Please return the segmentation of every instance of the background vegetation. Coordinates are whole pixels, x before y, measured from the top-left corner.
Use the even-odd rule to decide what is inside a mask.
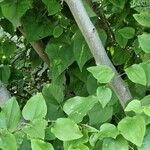
[[[1,108],[0,115],[0,149],[5,150],[63,150],[134,150],[149,150],[150,144],[150,76],[150,0],[66,0],[62,1],[58,0],[0,0],[0,104]]]

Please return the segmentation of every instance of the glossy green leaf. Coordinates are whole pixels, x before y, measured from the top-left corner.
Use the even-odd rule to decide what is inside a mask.
[[[107,67],[109,66],[102,65],[98,65],[98,66],[89,67],[87,70],[92,73],[93,76],[97,79],[99,83],[109,83],[112,79],[114,77],[114,73],[111,68]]]
[[[69,46],[61,47],[61,49],[59,45],[49,43],[46,48],[46,52],[48,55],[51,61],[51,69],[52,79],[55,80],[56,80],[59,75],[66,69],[74,62],[74,58],[73,54],[72,47]],[[68,55],[63,55],[66,54]]]
[[[138,38],[139,44],[142,49],[145,53],[150,53],[149,40],[150,42],[150,34],[144,33],[143,34],[138,36]]]
[[[53,35],[56,39],[57,38],[63,33],[63,28],[60,26],[56,26],[53,31]]]
[[[16,46],[15,43],[12,42],[8,40],[7,40],[3,43],[2,47],[3,51],[3,53],[6,57],[10,57],[15,51],[16,50]]]
[[[91,4],[87,1],[85,0],[83,0],[83,4],[90,18],[91,17],[96,17],[97,15],[96,14],[90,5]]]
[[[12,97],[9,101],[8,100],[2,108],[2,111],[0,113],[0,128],[5,128],[11,131],[14,131],[17,127],[20,121],[21,113],[18,103],[14,97]]]
[[[69,141],[81,138],[83,136],[80,130],[79,129],[78,125],[70,119],[68,118],[61,118],[57,119],[52,128],[51,131],[57,138],[63,141]]]
[[[13,23],[14,27],[16,27],[20,25],[20,19],[31,6],[32,2],[32,0],[19,0],[21,1],[17,1],[17,2],[12,4],[11,2],[9,3],[4,4],[1,6],[3,15],[11,22]]]
[[[123,9],[125,4],[125,0],[109,0],[112,4],[122,9]]]
[[[142,63],[141,65],[143,68],[145,72],[147,81],[147,86],[150,86],[150,64],[148,63]]]
[[[110,88],[107,88],[103,86],[99,87],[98,86],[97,93],[97,97],[103,108],[106,106],[111,99],[112,95],[112,92]]]
[[[150,116],[150,106],[144,106],[143,110],[146,115]]]
[[[83,144],[79,144],[78,146],[74,146],[70,145],[68,149],[69,150],[90,150],[87,146]]]
[[[128,42],[128,39],[123,37],[117,30],[115,33],[115,38],[117,42],[121,48],[125,48]]]
[[[45,117],[47,112],[47,107],[44,99],[41,93],[37,93],[37,94],[29,99],[24,107],[22,112],[24,119],[28,120],[32,121],[30,120],[37,119],[41,119]]]
[[[124,38],[129,39],[133,38],[135,34],[135,29],[131,27],[125,27],[117,31],[124,37]]]
[[[84,38],[79,30],[73,35],[72,42],[73,40],[73,49],[75,60],[76,60],[78,65],[81,71],[84,65],[92,56],[90,51],[84,39]]]
[[[128,77],[132,82],[137,83],[144,85],[148,84],[147,83],[146,75],[144,70],[142,66],[139,64],[135,64],[129,67],[130,68],[125,69],[125,71]]]
[[[133,15],[136,21],[143,26],[148,27],[150,27],[150,13],[146,12],[142,12],[144,13],[136,14]]]
[[[69,118],[70,118],[76,122],[77,123],[81,122],[83,118],[88,112],[98,101],[96,97],[92,96],[86,97],[81,97],[77,96],[72,98],[68,100],[67,100],[63,107],[63,109],[68,116],[69,114]]]
[[[106,30],[104,30],[100,28],[98,28],[97,31],[101,40],[103,45],[105,45],[107,40],[107,35],[105,31]]]
[[[64,97],[63,88],[61,86],[54,84],[49,84],[45,85],[42,91],[42,93],[45,99],[48,101],[49,98],[52,102],[53,103],[55,104],[60,103],[63,101]]]
[[[105,138],[110,137],[115,139],[119,134],[119,132],[115,125],[109,123],[105,123],[101,125],[99,135],[99,139],[101,139]]]
[[[142,144],[145,133],[146,127],[145,121],[143,117],[141,116],[135,116],[133,117],[126,117],[121,120],[118,125],[118,128],[120,132],[124,137],[125,138],[131,142],[138,146],[141,146]],[[136,137],[135,135],[136,132]]]
[[[123,49],[118,46],[119,47],[115,47],[114,50],[114,52],[112,60],[114,65],[120,65],[124,64],[129,60],[130,56],[130,55],[127,50]]]
[[[47,108],[47,117],[51,120],[55,120],[60,117],[64,117],[64,113],[61,107],[61,105],[60,105],[63,100],[64,96],[62,87],[54,84],[48,84],[45,86],[44,87],[42,91],[42,93],[46,102]]]
[[[117,139],[108,138],[104,139],[103,143],[102,150],[129,150],[129,144],[128,143],[123,137],[119,136],[118,138],[117,136]]]
[[[4,150],[17,150],[17,143],[14,135],[8,132],[3,132],[0,137],[0,148],[2,148]]]
[[[132,111],[138,114],[141,114],[143,112],[141,102],[138,100],[135,99],[133,100],[129,103],[125,109],[126,112]]]
[[[32,150],[54,150],[54,148],[53,148],[52,144],[48,143],[38,139],[32,139],[31,142],[31,146]]]
[[[26,37],[29,42],[31,42],[36,41],[53,34],[53,28],[55,27],[53,27],[51,22],[45,18],[41,18],[41,14],[39,14],[36,12],[32,11],[28,11],[24,17],[23,17],[22,21],[23,25],[23,29],[26,34]],[[32,15],[35,13],[36,13],[36,15]]]
[[[92,74],[89,74],[88,78],[87,76],[86,86],[88,93],[91,95],[95,94],[98,87],[98,85],[97,81],[93,76]]]
[[[43,119],[34,119],[33,121],[29,123],[24,127],[23,128],[24,133],[26,133],[29,137],[33,138],[37,138],[44,139],[45,137],[45,130],[47,125],[47,121]]]
[[[0,79],[3,83],[8,84],[8,83],[11,73],[10,67],[7,65],[0,65]]]
[[[150,141],[149,143],[150,139],[150,127],[149,124],[146,130],[145,136],[144,137],[143,142],[141,146],[142,147],[138,147],[138,150],[149,150],[150,146]]]
[[[150,95],[148,95],[144,97],[140,100],[141,102],[141,104],[142,106],[146,106],[150,105]]]
[[[111,119],[113,114],[113,109],[112,107],[108,107],[102,108],[103,107],[99,104],[97,104],[88,112],[89,118],[89,123],[90,125],[94,125],[98,124],[103,123]]]
[[[59,3],[55,0],[42,0],[45,5],[47,6],[48,14],[50,15],[54,15],[59,12],[61,8],[60,3]]]
[[[12,35],[13,33],[14,35],[15,30],[14,32],[14,28],[11,22],[5,18],[4,18],[0,20],[0,24],[4,31]]]

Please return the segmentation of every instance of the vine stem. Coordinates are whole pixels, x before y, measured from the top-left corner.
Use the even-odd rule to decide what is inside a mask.
[[[75,19],[77,24],[83,35],[91,51],[96,62],[96,65],[106,65],[112,68],[112,69],[115,73],[115,77],[112,80],[110,84],[110,86],[112,89],[116,94],[123,108],[125,107],[126,102],[132,98],[129,88],[125,84],[125,83],[119,75],[117,71],[107,55],[103,45],[102,44],[101,40],[98,35],[97,31],[95,27],[91,21],[83,5],[82,0],[63,0],[66,2],[70,9]]]

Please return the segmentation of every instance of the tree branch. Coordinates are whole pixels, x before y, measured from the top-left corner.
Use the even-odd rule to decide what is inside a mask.
[[[42,41],[40,40],[32,42],[30,42],[30,43],[33,48],[37,53],[42,60],[48,65],[50,64],[50,61],[47,55],[44,50],[45,48],[45,47]],[[22,36],[26,36],[24,32],[22,27],[19,27],[18,30],[24,35]]]
[[[10,99],[11,96],[9,92],[1,81],[0,82],[0,106],[1,106],[9,99]]]
[[[69,7],[80,29],[95,59],[97,65],[103,64],[101,65],[106,65],[112,68],[112,69],[115,73],[115,76],[110,84],[111,87],[116,94],[123,108],[125,107],[126,102],[132,98],[131,94],[128,88],[125,84],[121,77],[119,75],[112,63],[108,57],[100,39],[97,32],[88,15],[85,9],[81,0],[65,0],[65,1]]]

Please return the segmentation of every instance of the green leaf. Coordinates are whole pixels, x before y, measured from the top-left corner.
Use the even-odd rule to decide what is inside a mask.
[[[125,71],[128,77],[132,82],[141,84],[146,86],[147,82],[146,76],[145,72],[143,68],[140,64],[135,64],[129,67],[130,68],[125,69]]]
[[[127,39],[130,39],[134,37],[135,33],[135,29],[131,27],[125,27],[117,31],[123,36],[121,37],[123,37]]]
[[[138,36],[138,38],[139,44],[142,49],[145,53],[150,53],[149,40],[150,42],[150,34],[144,33],[143,34]]]
[[[38,119],[36,118],[40,119],[44,118],[47,112],[47,107],[44,99],[41,93],[39,93],[29,99],[24,107],[22,112],[23,116],[26,120],[30,120],[32,121],[34,119]]]
[[[118,128],[120,132],[124,137],[125,138],[131,142],[138,146],[141,146],[142,144],[143,139],[145,134],[146,126],[144,118],[141,116],[135,116],[133,117],[126,117],[121,120],[118,125]],[[135,135],[136,132],[136,137]]]
[[[79,67],[82,72],[82,69],[84,65],[92,56],[88,46],[87,45],[80,31],[78,30],[73,36],[72,40],[73,42],[73,49],[75,60],[76,60]]]
[[[99,135],[99,139],[102,140],[104,138],[110,137],[115,139],[117,137],[119,133],[119,132],[115,125],[108,123],[103,123],[105,124],[101,125]]]
[[[141,104],[142,106],[146,106],[150,105],[150,95],[149,95],[145,96],[145,97],[141,99]]]
[[[95,94],[98,87],[97,81],[93,76],[92,74],[89,74],[88,78],[87,76],[86,86],[88,93],[91,95]]]
[[[10,21],[5,18],[2,19],[1,17],[0,24],[4,31],[12,35],[14,34],[14,29],[13,25]]]
[[[144,137],[143,143],[142,143],[141,147],[138,148],[138,150],[149,150],[150,146],[150,141],[149,143],[150,139],[150,127],[149,124],[146,130],[146,133]]]
[[[107,38],[107,34],[106,34],[105,30],[104,30],[100,28],[98,28],[97,31],[101,40],[103,45],[106,45]]]
[[[2,47],[3,51],[3,53],[6,57],[10,57],[15,51],[16,50],[16,46],[15,43],[12,42],[8,40],[7,40],[3,43]]]
[[[115,33],[115,38],[117,42],[121,48],[125,48],[128,42],[128,39],[123,37],[117,30]]]
[[[78,146],[74,146],[70,145],[68,149],[69,150],[90,150],[87,146],[83,144],[79,144]]]
[[[64,113],[61,107],[61,102],[62,102],[64,98],[63,89],[62,87],[54,84],[48,84],[43,88],[42,93],[43,95],[47,105],[47,115],[48,119],[52,120],[56,120],[57,118],[64,117]]]
[[[31,146],[32,150],[54,150],[54,149],[52,145],[52,144],[44,142],[44,141],[37,139],[32,139],[31,142]]]
[[[0,79],[3,83],[8,84],[8,80],[9,80],[11,74],[10,69],[10,67],[6,65],[0,65]]]
[[[54,104],[61,103],[63,101],[64,97],[63,88],[62,87],[55,84],[48,84],[46,85],[45,85],[42,91],[42,93],[44,97],[46,100],[51,99],[51,100]]]
[[[51,126],[47,126],[49,127],[46,127],[45,132],[45,140],[52,141],[50,140],[55,140],[56,139],[55,135],[51,132]]]
[[[55,81],[61,73],[71,65],[74,61],[73,53],[72,51],[72,47],[71,47],[67,45],[65,46],[53,44],[49,43],[46,47],[46,52],[48,55],[51,61],[51,66],[52,80],[54,80]],[[68,55],[63,55],[66,54]]]
[[[97,66],[89,67],[87,70],[92,73],[93,76],[97,79],[99,83],[109,83],[112,79],[113,78],[115,73],[114,73],[110,67],[104,65],[101,65]]]
[[[32,2],[32,0],[20,0],[15,3],[13,3],[9,2],[11,3],[6,3],[1,6],[3,15],[11,22],[13,23],[14,27],[16,27],[20,25],[20,19],[31,6]]]
[[[89,117],[89,121],[90,125],[94,125],[98,124],[103,123],[111,119],[113,114],[113,109],[112,107],[108,107],[102,108],[103,107],[99,104],[96,104],[88,113]],[[97,119],[98,118],[100,119]]]
[[[96,14],[91,7],[88,1],[84,0],[83,0],[83,4],[87,12],[89,17],[96,17],[97,15]]]
[[[104,86],[100,87],[98,87],[97,91],[97,95],[98,99],[102,106],[104,108],[108,103],[111,99],[112,95],[112,92],[110,88],[107,88]]]
[[[12,98],[8,101],[5,104],[2,108],[2,111],[0,113],[0,126],[1,128],[5,128],[11,131],[14,131],[17,127],[19,123],[21,115],[21,113],[18,103],[14,97]]]
[[[0,148],[2,148],[4,150],[17,150],[17,145],[16,140],[14,135],[8,132],[3,132],[2,134],[1,132],[0,141]]]
[[[44,139],[45,137],[45,130],[47,125],[47,121],[43,119],[34,119],[34,120],[26,125],[23,129],[24,132],[31,138],[37,138]]]
[[[64,149],[67,150],[70,148],[80,148],[77,146],[82,145],[83,145],[83,144],[88,142],[89,136],[88,137],[88,132],[85,128],[82,130],[83,136],[81,138],[71,141],[67,141],[63,142],[64,144]]]
[[[53,35],[56,39],[57,38],[63,33],[63,28],[60,26],[56,26],[53,31]]]
[[[83,136],[76,123],[71,120],[68,118],[60,118],[58,119],[57,119],[55,123],[54,124],[54,125],[51,130],[54,135],[59,139],[63,141],[69,141],[81,138]]]
[[[33,11],[28,11],[24,17],[22,19],[23,29],[26,35],[27,40],[30,42],[36,41],[53,34],[53,28],[54,28],[52,24],[46,17],[44,18],[41,17],[41,14],[38,13]],[[36,15],[32,15],[34,14],[36,13]]]
[[[147,86],[150,86],[150,64],[149,63],[145,64],[147,63],[142,63],[141,65],[143,68],[145,72],[147,81]]]
[[[114,49],[113,60],[112,58],[114,65],[121,65],[126,63],[126,61],[127,63],[130,57],[130,53],[129,55],[128,51],[125,51],[127,50],[120,48],[122,47],[117,46],[119,47],[115,47]]]
[[[95,104],[96,103],[98,102],[96,97],[92,96],[86,97],[81,97],[78,96],[71,98],[68,100],[66,102],[63,107],[63,109],[68,116],[69,114],[69,118],[70,118],[76,122],[77,123],[81,122],[83,118],[88,112]]]
[[[129,103],[125,109],[126,112],[132,111],[136,113],[137,114],[141,114],[143,112],[141,102],[138,100],[135,99],[133,100]]]
[[[136,14],[133,15],[136,21],[143,26],[148,27],[150,27],[150,13],[146,12],[142,12],[144,13]]]
[[[144,106],[143,110],[146,115],[150,116],[150,106]]]
[[[48,11],[48,15],[54,15],[60,11],[61,9],[61,7],[59,3],[55,0],[42,0],[43,2],[47,7]]]
[[[109,0],[111,3],[117,7],[121,8],[122,9],[123,9],[125,4],[125,0]]]
[[[108,138],[104,139],[103,143],[102,150],[129,150],[129,144],[128,143],[123,137],[119,136],[118,138],[117,136],[117,139]]]

